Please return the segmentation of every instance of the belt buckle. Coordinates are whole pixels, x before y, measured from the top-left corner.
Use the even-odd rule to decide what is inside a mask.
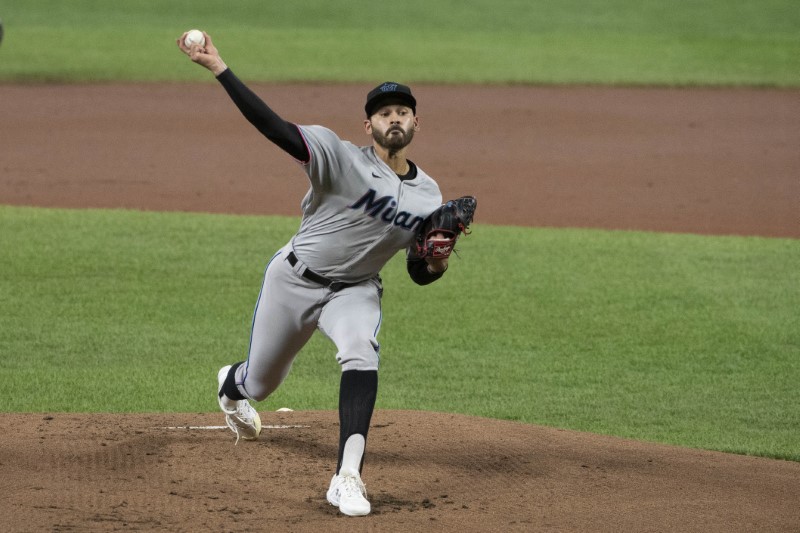
[[[336,292],[337,292],[346,286],[347,285],[343,282],[339,281],[334,281],[329,284],[328,287],[331,291]]]

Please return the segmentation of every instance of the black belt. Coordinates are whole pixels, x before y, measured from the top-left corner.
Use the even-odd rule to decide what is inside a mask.
[[[302,277],[319,284],[335,292],[348,287],[356,285],[358,283],[348,283],[339,281],[335,281],[318,274],[307,268],[302,273]],[[298,261],[298,260],[294,252],[290,252],[287,257],[289,264],[294,267]]]

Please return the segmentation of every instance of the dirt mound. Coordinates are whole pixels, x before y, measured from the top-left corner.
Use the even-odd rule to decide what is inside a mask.
[[[343,517],[324,500],[335,461],[339,426],[336,412],[261,413],[266,426],[259,441],[238,443],[217,414],[100,415],[94,414],[0,414],[4,434],[0,441],[0,468],[4,498],[0,504],[0,530],[7,531],[330,531],[633,531],[796,531],[800,520],[800,464],[651,444],[511,422],[437,413],[380,410],[375,413],[364,476],[374,511],[368,518]]]

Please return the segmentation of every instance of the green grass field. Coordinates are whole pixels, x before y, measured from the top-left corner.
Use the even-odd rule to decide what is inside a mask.
[[[378,408],[432,410],[480,415],[691,446],[800,460],[800,317],[800,242],[794,240],[484,226],[477,225],[445,279],[429,287],[416,287],[407,277],[400,255],[385,270],[382,377]],[[294,232],[299,221],[291,218],[0,207],[0,268],[4,274],[0,282],[1,411],[186,411],[214,411],[215,369],[246,354],[252,310],[266,261]],[[301,355],[287,383],[262,408],[336,409],[339,369],[331,342],[318,333]]]
[[[671,2],[652,0],[559,1],[527,0],[410,0],[397,4],[368,0],[283,2],[256,0],[239,0],[235,2],[136,0],[115,3],[102,0],[6,0],[0,7],[7,34],[0,50],[0,81],[206,80],[207,76],[179,55],[173,41],[183,30],[199,26],[212,34],[227,61],[245,79],[279,81],[373,81],[377,79],[399,79],[410,82],[536,83],[800,86],[800,11],[793,0],[678,0]]]
[[[800,460],[800,240],[483,226],[477,225],[445,279],[425,289],[411,283],[399,256],[386,267],[381,381],[378,408],[436,410],[501,418],[695,447]],[[800,86],[800,11],[792,0],[565,1],[415,0],[392,4],[364,0],[336,2],[197,1],[5,0],[0,6],[6,36],[0,46],[0,82],[212,81],[178,52],[173,39],[191,26],[208,29],[239,76],[249,80],[333,82],[397,79],[410,82]],[[214,411],[215,369],[245,355],[252,311],[266,260],[297,229],[298,220],[290,218],[0,207],[0,412],[81,412]],[[335,409],[339,372],[330,342],[318,334],[300,356],[287,383],[263,408]]]

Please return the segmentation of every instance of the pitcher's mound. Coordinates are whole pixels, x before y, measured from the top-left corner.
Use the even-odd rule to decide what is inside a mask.
[[[298,411],[294,412],[261,412],[264,429],[259,441],[241,441],[238,445],[219,414],[1,414],[0,465],[3,498],[0,504],[0,530],[7,531],[200,531],[342,531],[361,530],[386,531],[797,531],[800,521],[800,463],[693,450],[510,422],[448,414],[404,411],[377,411],[374,415],[363,476],[372,504],[372,515],[362,518],[344,517],[324,499],[337,456],[338,418],[337,412]]]

